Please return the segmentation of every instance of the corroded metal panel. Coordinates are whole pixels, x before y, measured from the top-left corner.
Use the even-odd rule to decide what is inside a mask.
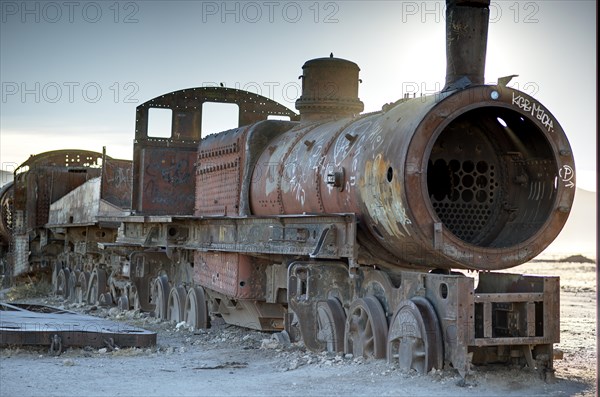
[[[100,178],[98,177],[87,182],[65,195],[50,206],[49,213],[48,226],[58,225],[81,224],[92,224],[96,222],[96,217],[99,211],[100,193]]]
[[[244,91],[219,87],[201,87],[172,92],[153,99],[137,107],[136,112],[136,138],[134,146],[133,191],[132,209],[140,214],[151,215],[171,214],[176,215],[190,215],[194,214],[195,175],[196,151],[202,135],[202,105],[207,102],[228,103],[236,104],[239,108],[238,126],[244,126],[266,120],[269,115],[285,116],[295,119],[296,114],[282,105],[262,96]],[[166,131],[167,138],[148,136],[149,109],[172,109],[171,131]],[[230,183],[241,184],[234,174],[239,174],[239,170],[232,170],[243,164],[219,159],[218,163],[231,171],[225,173],[228,187]],[[206,209],[212,213],[217,212],[229,204],[235,207],[240,195],[234,199],[234,191],[225,194],[227,204],[216,203],[215,207]],[[209,189],[221,189],[220,173],[211,173],[207,174]],[[244,151],[245,146],[238,149]]]
[[[48,213],[50,204],[87,181],[100,175],[101,169],[102,154],[83,150],[60,150],[40,154],[32,157],[22,164],[16,169],[14,201],[15,210],[22,210],[25,214],[24,230],[28,230],[45,225],[48,220]]]
[[[48,227],[53,227],[75,225],[92,225],[98,223],[98,217],[110,215],[119,216],[127,215],[128,211],[116,206],[101,199],[101,178],[97,177],[88,181],[70,192],[50,205],[49,212]]]
[[[180,217],[176,218],[164,217],[104,217],[99,219],[105,222],[123,222],[116,244],[120,244],[144,247],[163,247],[171,249],[179,248],[193,250],[231,252],[254,254],[301,255],[315,259],[334,258],[347,258],[351,264],[356,264],[357,245],[356,236],[356,218],[351,214],[317,215],[270,217]]]
[[[475,324],[473,337],[468,344],[475,346],[524,345],[549,344],[559,342],[559,331],[560,317],[558,301],[559,297],[558,291],[559,277],[547,277],[502,273],[482,273],[474,297],[475,308],[474,313]]]
[[[136,150],[134,161],[137,172],[137,178],[134,188],[138,193],[135,209],[138,213],[158,215],[162,214],[183,215],[189,215],[193,214],[195,187],[194,177],[195,173],[194,163],[196,155],[195,148],[177,148],[148,146],[143,148],[138,146]]]
[[[101,198],[106,201],[118,207],[125,209],[131,209],[133,178],[133,165],[132,161],[106,158],[103,163],[101,189]]]
[[[290,264],[288,271],[288,283],[287,287],[289,308],[301,319],[299,326],[304,343],[309,349],[319,351],[326,347],[320,337],[317,305],[321,302],[333,298],[343,303],[350,302],[352,291],[348,274],[348,267],[344,262],[294,262]]]
[[[266,265],[256,258],[245,255],[234,253],[208,252],[195,252],[194,257],[194,280],[201,285],[207,288],[218,292],[235,299],[250,299],[265,300],[266,284]]]
[[[196,184],[196,199],[195,216],[214,215],[235,215],[239,213],[241,179],[243,178],[242,171],[242,165],[245,160],[244,144],[248,128],[239,128],[209,137],[203,140],[199,147],[198,152]]]
[[[266,97],[246,91],[223,87],[197,87],[172,92],[154,98],[138,106],[136,110],[136,140],[148,139],[148,109],[153,108],[172,109],[177,117],[173,117],[171,140],[182,141],[199,140],[201,136],[202,116],[202,104],[207,103],[227,103],[236,104],[239,108],[238,126],[244,126],[264,120],[267,120],[268,116],[285,116],[297,121],[298,117],[294,112],[282,105]]]

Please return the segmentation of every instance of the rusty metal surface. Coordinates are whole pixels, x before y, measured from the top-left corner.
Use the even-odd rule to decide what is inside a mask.
[[[266,274],[265,272],[268,262],[245,255],[234,253],[212,252],[195,252],[194,257],[194,281],[206,288],[216,291],[234,299],[252,299],[261,301],[265,301],[266,287]]]
[[[484,83],[484,76],[487,44],[490,0],[448,0],[446,4],[446,54],[447,58],[446,69],[446,84],[444,90],[462,88],[470,84],[480,85]]]
[[[48,212],[50,204],[88,180],[99,176],[101,171],[102,154],[83,150],[58,150],[32,156],[15,170],[15,181],[14,204],[15,211],[23,211],[25,216],[23,230],[28,230],[45,225],[48,220]]]
[[[248,128],[244,127],[212,136],[202,141],[198,149],[197,174],[196,183],[197,189],[195,211],[195,216],[214,215],[238,215],[240,204],[240,190],[243,166],[246,152],[244,143],[246,139]]]
[[[150,214],[165,214],[184,215],[193,213],[195,188],[194,178],[195,174],[194,164],[196,155],[196,144],[184,143],[185,147],[177,147],[173,144],[168,147],[150,144],[146,145],[137,142],[134,149],[134,179],[135,183],[133,189],[133,208],[137,213]]]
[[[474,286],[474,278],[460,275],[426,274],[422,284],[426,291],[425,296],[435,308],[443,337],[444,347],[444,361],[449,362],[464,376],[470,371],[469,346],[474,334],[475,328],[473,317],[475,308],[473,296]],[[406,296],[409,298],[417,293],[413,293]]]
[[[557,235],[565,222],[573,200],[574,190],[571,185],[560,182],[561,169],[573,167],[573,160],[567,139],[557,122],[550,129],[534,116],[517,105],[516,98],[526,95],[506,88],[491,86],[464,90],[441,101],[419,127],[408,151],[406,183],[411,188],[407,190],[407,203],[415,214],[413,223],[423,231],[424,240],[435,241],[440,259],[455,259],[465,267],[479,268],[485,262],[485,269],[507,268],[529,260],[543,250]],[[433,232],[438,221],[444,227],[437,236]],[[468,139],[461,139],[464,135],[455,131],[464,128]],[[472,104],[477,107],[468,111],[459,110]],[[454,120],[449,123],[447,114],[455,114]],[[419,173],[427,169],[427,180]],[[432,200],[422,200],[426,193]],[[541,106],[531,98],[527,98],[537,106]],[[456,151],[459,146],[466,153]]]
[[[296,107],[300,112],[302,121],[348,117],[358,114],[364,109],[364,104],[358,99],[359,67],[355,63],[344,59],[336,58],[331,54],[329,58],[321,58],[309,60],[303,65],[302,86],[302,95],[296,102]]]
[[[270,99],[244,91],[234,89],[217,87],[200,87],[172,92],[153,99],[137,107],[136,112],[136,132],[134,148],[134,165],[133,208],[137,213],[149,215],[190,215],[194,214],[196,187],[195,180],[196,170],[195,166],[197,148],[202,136],[202,105],[207,102],[228,103],[236,104],[239,109],[238,126],[244,126],[264,120],[270,115],[285,116],[296,119],[295,113]],[[166,131],[167,139],[148,136],[148,126],[149,112],[151,108],[169,109],[173,111],[170,131]],[[213,180],[220,179],[218,174]],[[232,164],[227,163],[228,170]],[[215,212],[214,208],[208,210]]]
[[[280,304],[272,304],[254,300],[231,300],[224,296],[211,292],[210,294],[219,300],[218,310],[221,314],[226,323],[236,325],[247,328],[263,331],[281,331],[284,326],[283,320],[286,310],[284,306]]]
[[[340,116],[333,111],[328,118],[303,118],[301,124],[277,138],[263,151],[257,164],[273,164],[266,170],[255,170],[250,198],[253,215],[354,212],[360,224],[358,237],[365,254],[358,258],[361,264],[379,262],[388,267],[409,266],[495,270],[516,266],[538,255],[559,233],[566,220],[574,198],[574,162],[571,149],[561,126],[545,107],[524,93],[502,86],[483,86],[489,7],[489,0],[474,1],[448,1],[447,37],[448,61],[446,92],[427,97],[404,99],[384,107],[382,112],[355,118],[336,119]],[[313,97],[328,102],[312,91],[319,91],[328,74],[316,72],[313,84],[305,84],[308,109]],[[331,78],[331,82],[344,83],[349,90],[355,83],[340,75]],[[309,61],[305,65],[332,63],[336,60],[326,58]],[[299,99],[299,109],[304,112],[304,101]]]
[[[508,344],[530,344],[528,345],[558,343],[560,318],[559,313],[559,277],[546,277],[509,274],[496,274],[492,275],[482,273],[474,297],[475,332],[469,344],[476,346],[482,346]]]
[[[255,254],[301,255],[312,258],[346,258],[351,262],[355,261],[356,253],[356,220],[352,214],[338,214],[334,215],[314,215],[267,217],[118,217],[99,218],[107,222],[123,221],[121,232],[114,245],[128,245],[140,247],[160,247],[207,251],[233,252]]]
[[[297,174],[303,170],[314,178],[318,178],[318,173],[309,167],[312,161],[320,162],[320,145],[315,146],[316,155],[310,157],[306,156],[299,158],[295,156],[290,157],[293,148],[302,141],[307,143],[301,146],[313,146],[317,142],[303,138],[323,123],[304,123],[300,124],[286,133],[276,137],[262,153],[258,161],[259,166],[253,170],[252,183],[250,194],[250,204],[253,215],[276,215],[290,213],[299,214],[303,211],[297,211],[293,206],[291,211],[284,208],[284,204],[294,206],[295,202],[289,203],[283,200],[283,193],[293,194],[295,200],[303,204],[307,198],[319,201],[319,194],[314,184],[307,183],[306,190],[310,187],[312,194],[307,195],[303,185],[298,186],[303,180],[299,180]],[[285,190],[283,183],[294,184],[291,188]],[[317,204],[317,209],[311,212],[323,212]]]
[[[105,347],[144,347],[156,345],[156,333],[122,323],[116,322],[41,305],[15,304],[0,303],[0,345],[31,345],[52,346],[52,352],[58,353],[69,347],[80,347],[89,346],[98,348]]]
[[[297,115],[292,111],[284,106],[266,97],[242,90],[222,87],[197,87],[171,92],[152,99],[136,107],[137,120],[136,125],[136,139],[146,139],[148,135],[148,125],[147,120],[149,108],[160,108],[173,109],[177,114],[173,121],[171,140],[195,140],[201,137],[202,105],[207,102],[224,103],[231,103],[239,106],[239,115],[238,126],[244,126],[264,120],[270,115],[283,116],[289,117],[293,120],[297,119]]]
[[[84,183],[50,205],[47,227],[54,228],[64,226],[72,226],[93,225],[97,223],[99,216],[120,216],[128,215],[128,211],[124,210],[101,199],[101,178],[97,177]]]
[[[248,177],[254,169],[260,169],[266,171],[272,165],[258,163],[258,157],[274,137],[278,136],[292,128],[296,123],[271,120],[265,120],[251,126],[230,130],[223,133],[211,135],[202,139],[198,149],[196,187],[197,185],[195,212],[195,216],[216,215],[250,215],[249,190],[254,181]]]
[[[344,158],[350,160],[354,150],[361,151],[361,141],[354,145],[344,135],[349,124],[360,125],[356,128],[368,128],[370,124],[350,119],[345,119],[326,123],[311,123],[301,124],[289,132],[273,140],[268,150],[262,153],[259,164],[271,164],[269,168],[256,169],[252,178],[255,182],[252,186],[251,199],[253,213],[259,215],[284,214],[352,212],[360,214],[360,208],[352,189],[357,180],[347,176],[351,173],[351,164],[342,163]],[[328,177],[340,171],[343,179],[338,187],[328,183]]]
[[[358,97],[358,65],[334,57],[309,60],[303,67],[303,92],[296,104],[302,115],[301,120],[290,110],[262,96],[226,88],[194,88],[161,95],[137,107],[133,163],[105,158],[100,179],[97,154],[78,151],[49,152],[29,160],[16,171],[14,208],[9,221],[14,227],[15,269],[29,269],[29,262],[55,262],[55,289],[66,297],[75,293],[76,280],[87,280],[87,300],[108,304],[118,298],[119,306],[153,310],[159,318],[197,317],[193,323],[208,325],[208,313],[219,313],[227,323],[263,330],[280,330],[285,322],[291,334],[298,328],[308,349],[344,351],[360,356],[394,359],[404,368],[426,373],[432,368],[452,367],[465,377],[472,364],[518,359],[531,367],[552,368],[552,344],[559,341],[559,278],[490,273],[486,271],[513,267],[535,257],[557,236],[566,220],[574,199],[574,159],[564,132],[552,114],[532,97],[503,85],[483,85],[489,0],[448,0],[446,36],[448,55],[446,86],[440,94],[419,98],[403,98],[378,112],[356,116],[364,108]],[[207,102],[235,103],[240,109],[237,128],[202,138],[202,105]],[[149,136],[149,111],[156,108],[172,110],[171,123],[162,137]],[[78,328],[69,335],[53,328],[34,337],[55,343],[90,338]],[[472,278],[449,271],[455,267],[482,271],[477,289]],[[6,305],[0,320],[22,312]],[[49,207],[52,230],[32,230],[45,223]],[[289,116],[290,122],[266,120],[268,115]],[[184,306],[185,288],[196,298]],[[0,330],[14,341],[11,325]],[[111,232],[97,235],[108,224]]]
[[[387,350],[388,325],[385,314],[378,299],[372,296],[367,296],[363,298],[358,298],[353,301],[348,311],[345,328],[344,345],[344,351],[357,357],[381,359],[386,358]]]
[[[402,301],[390,323],[387,351],[388,362],[398,362],[401,369],[407,371],[413,369],[420,374],[426,374],[434,368],[439,369],[444,368],[443,353],[443,338],[435,309],[425,297],[414,296],[411,300]]]
[[[339,262],[293,262],[288,269],[288,302],[290,309],[299,317],[299,327],[304,344],[310,349],[316,351],[323,350],[331,341],[322,340],[320,333],[319,313],[318,309],[319,303],[332,299],[338,299],[339,302],[346,303],[351,300],[351,292],[348,286],[348,270],[346,264]],[[344,334],[343,330],[330,330],[330,335]],[[339,344],[336,348],[343,348]]]
[[[373,269],[362,269],[353,277],[348,277],[348,267],[342,262],[295,262],[290,265],[288,277],[288,296],[289,308],[298,318],[300,331],[306,347],[317,351],[332,345],[332,340],[327,341],[320,339],[324,335],[334,338],[336,334],[335,323],[319,309],[329,300],[335,299],[342,303],[347,313],[351,303],[362,307],[364,298],[376,299],[390,326],[390,337],[387,341],[388,360],[399,362],[403,367],[416,369],[425,373],[431,369],[452,365],[463,377],[471,371],[471,354],[475,354],[478,364],[495,363],[502,354],[532,357],[527,363],[539,360],[532,367],[552,368],[552,355],[546,354],[550,345],[559,341],[558,290],[558,278],[501,273],[481,273],[478,288],[474,289],[474,279],[458,273],[450,274],[401,271],[391,273]],[[354,324],[349,320],[345,331],[359,335]],[[371,315],[362,309],[353,315],[365,319]],[[366,325],[361,331],[373,333]],[[323,331],[322,324],[326,324],[331,328]],[[523,351],[523,346],[527,346],[531,350]],[[378,327],[387,330],[387,325]]]
[[[132,161],[126,160],[113,159],[105,157],[102,170],[101,189],[100,198],[122,209],[131,209],[133,178],[133,165]]]
[[[11,241],[13,226],[13,214],[14,210],[13,206],[14,184],[12,181],[3,186],[0,190],[0,246],[8,246]]]
[[[89,151],[72,149],[47,152],[32,156],[15,170],[13,206],[11,216],[13,235],[13,243],[7,275],[10,279],[26,272],[42,269],[48,266],[57,252],[57,245],[48,244],[48,234],[43,228],[48,221],[50,204],[61,198],[74,189],[91,179],[98,177],[101,171],[102,154]]]
[[[560,125],[542,105],[522,92],[499,86],[479,86],[448,94],[403,101],[386,112],[352,120],[348,119],[319,124],[304,123],[276,139],[262,154],[259,163],[279,165],[269,168],[263,177],[254,176],[251,197],[253,213],[263,215],[354,211],[361,224],[359,238],[370,241],[372,256],[384,259],[377,251],[383,248],[406,263],[425,267],[464,268],[492,270],[516,266],[536,256],[558,235],[567,218],[574,197],[573,178],[574,161],[569,144]]]

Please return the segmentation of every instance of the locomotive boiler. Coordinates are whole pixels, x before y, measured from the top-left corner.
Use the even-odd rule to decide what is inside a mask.
[[[303,67],[301,96],[295,103],[300,115],[260,95],[222,87],[191,88],[162,95],[137,107],[133,163],[104,158],[99,176],[93,175],[49,204],[47,222],[20,228],[21,246],[35,243],[39,249],[32,253],[15,246],[16,256],[37,255],[52,268],[55,290],[69,299],[153,311],[156,316],[204,328],[217,317],[228,323],[260,330],[285,330],[312,350],[327,350],[392,361],[422,373],[452,365],[464,376],[473,364],[503,361],[522,362],[552,377],[553,344],[559,341],[559,278],[492,272],[522,264],[539,254],[557,236],[569,215],[574,195],[574,161],[566,135],[555,117],[536,99],[505,84],[483,84],[489,1],[447,1],[447,72],[445,89],[435,95],[401,99],[377,112],[362,114],[363,105],[358,97],[359,67],[353,62],[331,56],[307,61]],[[202,138],[202,105],[207,102],[236,103],[239,108],[239,127]],[[150,113],[155,108],[172,110],[170,137],[151,137],[148,127]],[[269,120],[270,115],[289,117],[289,121]],[[478,272],[478,280],[464,274],[464,270]]]

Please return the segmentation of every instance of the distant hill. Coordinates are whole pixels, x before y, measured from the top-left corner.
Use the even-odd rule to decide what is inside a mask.
[[[13,172],[3,171],[4,170],[0,171],[0,186],[1,186],[13,180]]]
[[[593,192],[581,189],[576,189],[574,204],[568,220],[560,234],[557,238],[542,254],[542,256],[552,256],[582,254],[591,258],[595,257],[597,241],[596,230],[597,215],[596,200],[596,192]]]

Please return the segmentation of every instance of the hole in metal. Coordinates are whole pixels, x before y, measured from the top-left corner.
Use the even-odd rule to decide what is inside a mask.
[[[481,107],[466,112],[452,120],[439,135],[434,144],[427,165],[427,187],[433,210],[446,229],[465,242],[483,247],[500,248],[522,243],[539,231],[549,217],[553,207],[557,190],[555,157],[544,132],[529,118],[523,119],[522,114],[512,109],[496,107]],[[530,202],[530,192],[543,190],[547,193],[534,203]],[[529,176],[524,184],[521,175]],[[529,209],[535,204],[535,212]]]
[[[388,182],[392,182],[393,178],[393,171],[392,167],[389,167],[387,171],[387,180]]]

